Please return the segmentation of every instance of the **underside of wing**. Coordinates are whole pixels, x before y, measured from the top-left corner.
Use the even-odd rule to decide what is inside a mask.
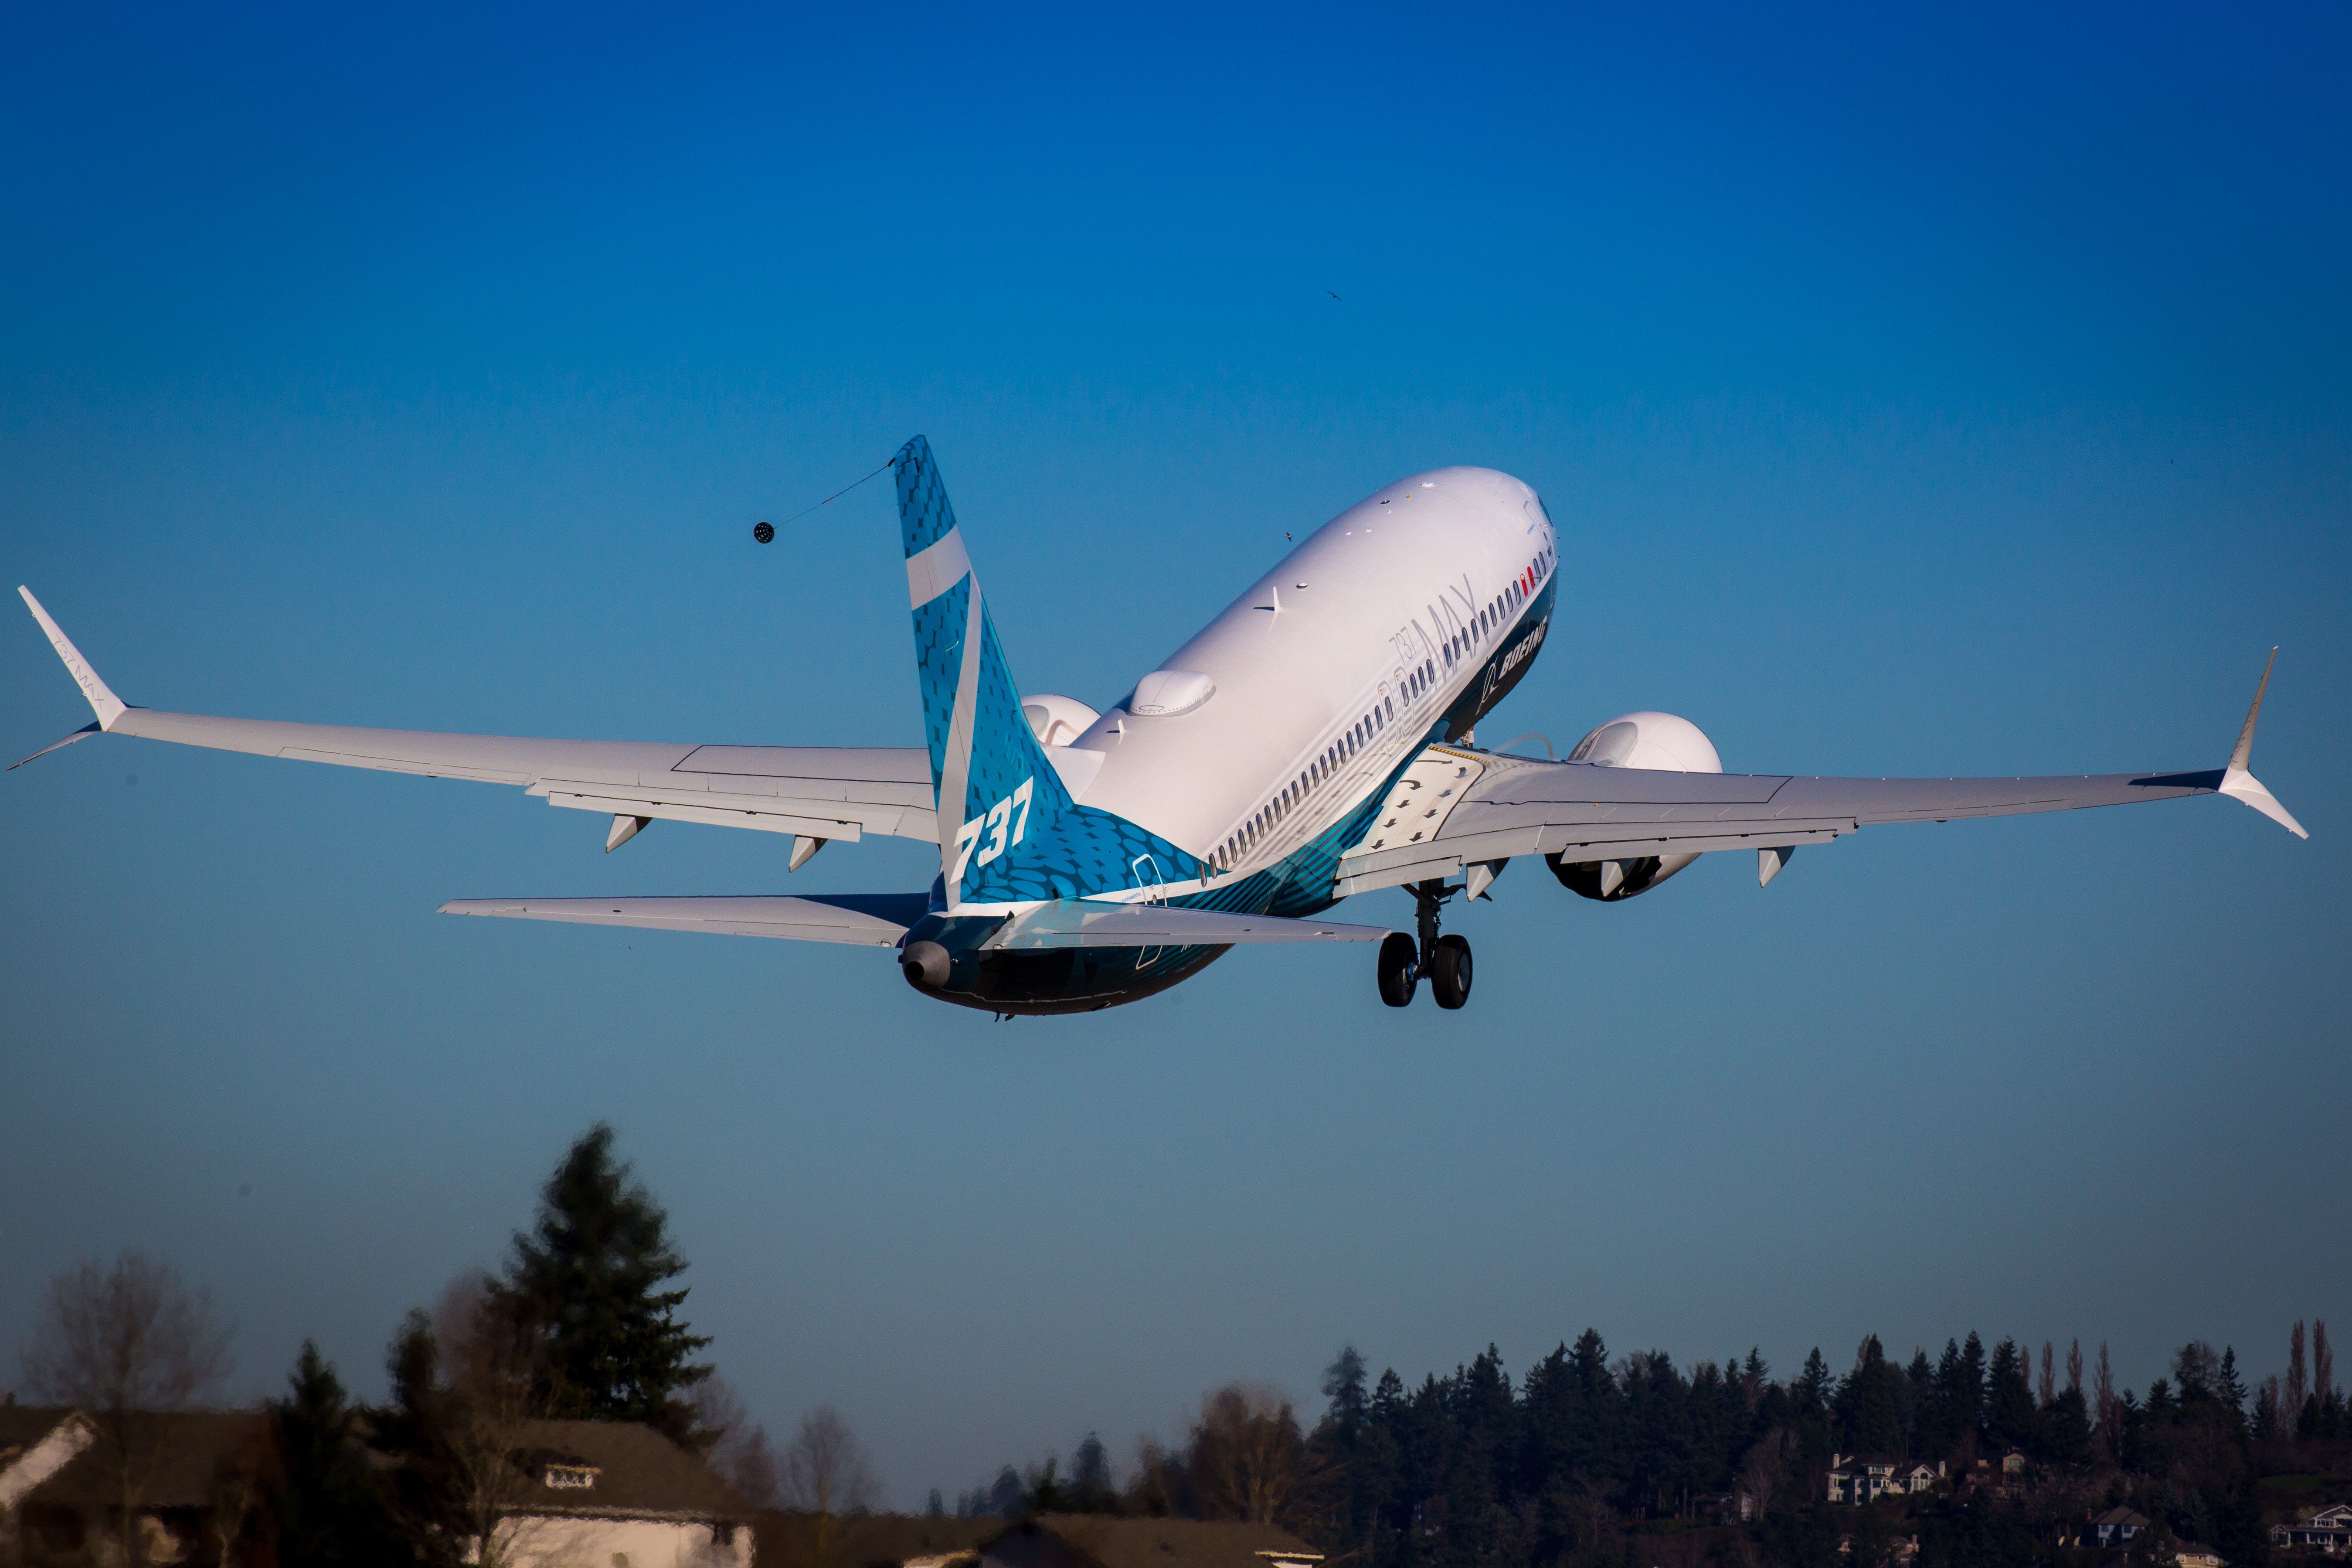
[[[1323,920],[1244,915],[1160,906],[1063,900],[1039,907],[1013,920],[981,945],[989,951],[1144,946],[1163,944],[1200,946],[1287,942],[1377,942],[1389,934],[1388,928],[1347,924]]]
[[[1338,863],[1338,896],[1456,875],[1471,866],[1531,854],[1564,861],[1591,861],[1794,847],[1827,842],[1864,826],[2078,809],[2222,792],[2230,775],[2223,770],[2003,778],[1881,779],[1683,773],[1538,761],[1462,748],[1433,746],[1412,772],[1429,775],[1422,791],[1400,794],[1391,815]],[[1434,785],[1451,779],[1459,784],[1452,798],[1439,802]]]
[[[877,895],[498,899],[452,900],[437,912],[734,935],[893,948],[910,925],[923,917],[927,900],[921,893]]]

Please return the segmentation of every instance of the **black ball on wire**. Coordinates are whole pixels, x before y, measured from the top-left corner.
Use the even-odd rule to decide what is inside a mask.
[[[752,531],[756,542],[765,544],[772,542],[775,533],[773,526],[765,520],[756,522]]]

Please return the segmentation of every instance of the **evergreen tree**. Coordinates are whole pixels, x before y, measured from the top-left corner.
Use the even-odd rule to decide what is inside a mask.
[[[1080,1441],[1072,1457],[1068,1492],[1070,1510],[1084,1513],[1116,1513],[1118,1505],[1108,1449],[1097,1433],[1090,1432]]]
[[[2060,1390],[2050,1405],[2041,1413],[2042,1436],[2035,1457],[2047,1463],[2074,1468],[2087,1466],[2094,1456],[2086,1400],[2080,1385],[2070,1385]]]
[[[1818,1419],[1827,1415],[1832,1380],[1820,1349],[1817,1345],[1811,1350],[1791,1390],[1800,1415]]]
[[[1984,1348],[1979,1335],[1973,1330],[1967,1337],[1955,1369],[1956,1373],[1951,1394],[1950,1415],[1956,1432],[1956,1441],[1961,1438],[1983,1438],[1986,1394],[1985,1382],[1986,1360]]]
[[[1900,1455],[1905,1446],[1906,1421],[1905,1386],[1901,1373],[1885,1359],[1880,1340],[1874,1334],[1866,1337],[1858,1350],[1855,1367],[1841,1385],[1835,1401],[1841,1447],[1857,1453]]]
[[[1932,1460],[1942,1453],[1932,1446],[1928,1428],[1933,1417],[1937,1394],[1936,1374],[1923,1347],[1917,1347],[1905,1376],[1908,1415],[1906,1451],[1910,1458]]]
[[[1364,1358],[1349,1343],[1326,1370],[1320,1389],[1330,1402],[1326,1419],[1336,1430],[1342,1443],[1352,1447],[1369,1411],[1368,1370]]]
[[[2233,1346],[2225,1346],[2214,1391],[2216,1396],[2221,1403],[2234,1432],[2242,1435],[2245,1430],[2247,1391],[2235,1362]]]
[[[288,1395],[267,1405],[276,1462],[268,1503],[275,1522],[278,1562],[285,1568],[388,1568],[400,1559],[391,1545],[391,1522],[358,1429],[358,1415],[332,1366],[324,1361],[313,1342],[306,1341],[290,1377]]]
[[[2032,1446],[2038,1431],[2038,1414],[2029,1377],[2030,1355],[2005,1336],[1993,1350],[1986,1397],[1985,1431],[1995,1452],[2015,1449],[2022,1451]]]
[[[456,1568],[470,1531],[463,1466],[455,1434],[461,1424],[456,1394],[443,1385],[439,1347],[428,1318],[419,1308],[409,1312],[396,1331],[386,1356],[392,1399],[374,1417],[373,1445],[393,1462],[385,1479],[395,1537],[404,1542],[414,1560],[428,1568]]]
[[[685,1443],[699,1437],[686,1394],[712,1370],[690,1358],[709,1342],[676,1316],[688,1291],[660,1289],[688,1267],[667,1240],[666,1213],[613,1155],[613,1129],[600,1122],[573,1144],[545,1186],[533,1235],[516,1234],[505,1279],[495,1288],[493,1303],[537,1354],[541,1400],[558,1416],[644,1422]]]
[[[1954,1457],[1963,1435],[1962,1397],[1961,1389],[1964,1374],[1962,1354],[1958,1342],[1949,1338],[1935,1369],[1932,1392],[1917,1407],[1918,1429],[1916,1452],[1922,1458],[1947,1461]]]

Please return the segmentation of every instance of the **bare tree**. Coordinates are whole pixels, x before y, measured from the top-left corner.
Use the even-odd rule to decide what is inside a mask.
[[[2305,1357],[2305,1332],[2304,1321],[2297,1320],[2291,1330],[2289,1366],[2285,1389],[2287,1406],[2285,1416],[2290,1425],[2299,1418],[2308,1390]]]
[[[1290,1402],[1265,1386],[1234,1384],[1206,1395],[1190,1438],[1187,1470],[1196,1504],[1210,1517],[1261,1523],[1286,1523],[1305,1505],[1314,1471]]]
[[[144,1542],[137,1510],[163,1453],[163,1415],[186,1409],[216,1388],[233,1364],[229,1345],[234,1330],[215,1320],[207,1292],[187,1287],[174,1267],[127,1249],[109,1267],[89,1259],[53,1278],[39,1306],[32,1342],[23,1357],[23,1383],[33,1396],[81,1408],[96,1426],[100,1454],[113,1479],[124,1560],[134,1564],[143,1561]]]
[[[2056,1395],[2054,1349],[2053,1342],[2046,1340],[2042,1351],[2038,1389],[2038,1405],[2045,1410],[2053,1403]]]
[[[1181,1511],[1186,1489],[1181,1465],[1156,1436],[1146,1435],[1138,1438],[1136,1465],[1124,1499],[1129,1512],[1148,1517],[1166,1517]]]
[[[207,1537],[215,1568],[228,1568],[252,1526],[264,1500],[263,1476],[269,1464],[267,1423],[257,1423],[252,1435],[237,1450],[223,1456],[215,1467],[208,1499]]]
[[[878,1489],[864,1448],[836,1408],[827,1402],[805,1417],[783,1458],[780,1489],[785,1508],[816,1516],[816,1558],[822,1563],[831,1544],[834,1521],[840,1515],[869,1512]]]
[[[2332,1402],[2336,1392],[2333,1360],[2324,1320],[2314,1319],[2312,1326],[2313,1389],[2324,1405]]]
[[[415,1544],[437,1554],[454,1541],[478,1568],[504,1568],[532,1556],[525,1503],[536,1495],[541,1480],[528,1452],[530,1424],[548,1415],[544,1368],[534,1356],[535,1341],[515,1331],[477,1277],[462,1276],[444,1291],[434,1314],[413,1310],[396,1333],[390,1356],[394,1409],[379,1432],[380,1440],[400,1456],[396,1513]],[[444,1345],[436,1319],[446,1324],[453,1342]]]
[[[2096,1433],[2109,1463],[2119,1463],[2121,1458],[2120,1434],[2117,1425],[2119,1410],[2111,1367],[2107,1343],[2103,1341],[2099,1347],[2094,1388]]]
[[[1797,1447],[1794,1436],[1787,1428],[1776,1426],[1749,1449],[1742,1462],[1736,1482],[1738,1491],[1744,1496],[1754,1521],[1765,1520],[1775,1500],[1788,1484],[1795,1463]]]
[[[780,1506],[782,1495],[781,1467],[763,1426],[752,1418],[741,1399],[723,1379],[715,1375],[697,1384],[690,1398],[697,1431],[707,1447],[709,1465],[754,1507],[772,1510]]]
[[[2071,1342],[2066,1363],[2067,1386],[2070,1391],[2080,1393],[2083,1387],[2084,1361],[2078,1338]]]

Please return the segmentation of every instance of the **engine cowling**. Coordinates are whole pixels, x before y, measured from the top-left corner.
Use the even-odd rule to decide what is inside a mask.
[[[1677,715],[1648,710],[1622,714],[1594,728],[1571,750],[1568,761],[1643,770],[1719,773],[1724,770],[1714,745],[1698,727]],[[1547,858],[1560,884],[1581,896],[1601,901],[1617,901],[1653,889],[1696,859],[1696,853],[1598,860],[1567,860],[1558,856]]]

